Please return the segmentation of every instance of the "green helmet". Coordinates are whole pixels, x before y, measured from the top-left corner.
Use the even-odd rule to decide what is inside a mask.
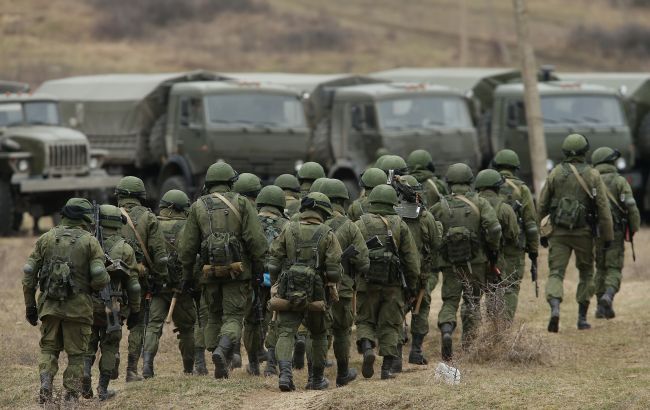
[[[234,170],[228,163],[224,162],[217,162],[209,167],[206,173],[205,184],[211,184],[220,182],[231,183],[235,182],[237,179],[237,174]]]
[[[384,171],[378,168],[368,168],[363,174],[361,178],[360,183],[361,187],[368,189],[372,189],[376,186],[383,184],[386,184],[387,180],[386,173],[385,175]]]
[[[373,189],[368,198],[370,203],[373,204],[378,203],[390,205],[397,205],[398,201],[397,194],[395,190],[392,186],[388,185],[378,185]]]
[[[508,168],[517,169],[520,167],[520,161],[518,156],[516,152],[512,150],[508,149],[503,149],[496,153],[493,159],[493,166],[499,168],[504,167]]]
[[[395,175],[403,175],[408,173],[408,168],[406,163],[402,157],[395,155],[390,155],[383,157],[383,160],[376,165],[381,169],[388,175],[389,170],[394,170]]]
[[[315,180],[310,187],[309,193],[310,192],[322,192],[322,188],[324,184],[328,179],[329,178],[323,177],[322,177]]]
[[[337,199],[349,200],[350,199],[348,191],[346,185],[341,181],[337,179],[329,179],[324,182],[321,193],[322,192],[330,198],[330,200]]]
[[[416,191],[421,190],[422,186],[417,180],[414,176],[410,175],[400,176],[400,182],[404,183],[411,187]]]
[[[263,206],[273,206],[278,208],[284,210],[286,206],[286,201],[285,196],[283,191],[280,187],[273,185],[263,187],[256,198],[256,206],[260,207]]]
[[[83,220],[90,224],[94,223],[93,215],[94,211],[94,207],[87,199],[83,198],[70,198],[62,209],[61,213],[64,217],[75,220]]]
[[[329,199],[325,194],[318,192],[310,192],[301,202],[300,212],[310,209],[317,209],[324,213],[328,216],[332,216],[332,207],[331,203]]]
[[[607,163],[616,161],[621,155],[619,151],[608,147],[600,147],[593,152],[591,157],[591,161],[593,165],[597,165],[603,163]]]
[[[261,182],[259,178],[255,174],[249,173],[243,173],[238,176],[237,180],[233,185],[233,190],[238,193],[247,196],[256,196],[262,188]]]
[[[410,153],[407,159],[407,164],[410,171],[422,169],[426,169],[432,172],[435,172],[435,168],[433,163],[433,159],[428,151],[419,149]]]
[[[300,168],[297,173],[297,177],[299,181],[308,180],[313,181],[317,179],[326,177],[323,167],[319,164],[315,162],[305,162]]]
[[[502,176],[498,171],[491,169],[486,169],[479,172],[476,177],[475,184],[475,189],[493,188],[497,188],[505,182]]]
[[[274,184],[275,185],[283,189],[292,191],[296,192],[300,192],[300,184],[298,180],[294,175],[288,174],[282,174],[275,179]]]
[[[124,225],[125,219],[122,215],[120,209],[112,205],[108,204],[104,204],[100,206],[100,225],[103,227],[119,229]]]
[[[145,186],[143,182],[140,178],[133,176],[126,176],[121,179],[117,185],[115,190],[115,194],[119,197],[129,197],[144,198],[146,194]]]
[[[469,166],[463,163],[457,163],[451,165],[448,169],[446,175],[446,182],[451,185],[452,184],[464,184],[468,185],[472,183],[474,178],[473,172]]]
[[[567,135],[562,145],[562,150],[565,156],[576,156],[583,155],[587,153],[589,149],[589,143],[586,137],[580,134],[574,134]]]
[[[188,211],[190,205],[190,201],[188,197],[184,192],[179,190],[174,189],[166,192],[161,199],[159,203],[159,208],[174,208],[174,210],[181,212]]]

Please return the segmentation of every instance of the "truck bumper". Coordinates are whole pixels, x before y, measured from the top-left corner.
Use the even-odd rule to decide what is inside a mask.
[[[92,173],[87,176],[70,176],[45,178],[23,177],[16,175],[12,176],[12,185],[18,185],[21,193],[67,192],[101,190],[115,187],[121,178],[121,176],[110,175],[103,173]]]

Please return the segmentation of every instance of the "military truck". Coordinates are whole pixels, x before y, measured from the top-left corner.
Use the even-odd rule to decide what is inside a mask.
[[[238,81],[216,73],[197,71],[187,73],[98,75],[47,81],[40,87],[41,91],[56,95],[61,99],[64,116],[70,124],[88,135],[93,146],[106,149],[109,153],[106,162],[109,171],[139,176],[145,181],[150,201],[155,204],[159,195],[170,189],[180,189],[191,195],[196,194],[202,186],[205,172],[210,165],[219,160],[228,161],[236,170],[255,173],[267,182],[282,173],[293,173],[306,155],[309,132],[299,92],[282,86],[251,81]]]
[[[47,215],[56,216],[69,197],[76,195],[100,199],[105,198],[105,190],[115,187],[120,177],[111,177],[101,168],[106,152],[101,150],[92,150],[85,135],[77,131],[62,126],[57,98],[41,94],[6,93],[0,96],[0,216],[0,235],[5,236],[20,228],[25,211],[31,213],[35,221],[34,227],[36,231],[39,217]]]

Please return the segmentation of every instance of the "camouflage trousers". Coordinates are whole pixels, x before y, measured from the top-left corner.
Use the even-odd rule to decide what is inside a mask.
[[[193,298],[187,294],[182,294],[177,297],[176,304],[172,316],[174,327],[174,332],[177,333],[178,344],[181,355],[184,360],[193,360],[194,356],[194,325],[196,321],[196,313]],[[167,316],[172,301],[173,293],[162,293],[153,297],[150,312],[150,319],[147,327],[144,351],[155,355],[158,349],[160,336],[162,336],[164,321]]]
[[[205,339],[205,328],[207,323],[208,315],[208,308],[203,293],[200,299],[199,316],[196,321],[194,327],[194,338],[195,348],[202,348],[205,350],[206,346]]]
[[[144,323],[145,316],[146,304],[150,302],[145,301],[144,294],[141,299],[141,309],[139,313],[138,324],[129,329],[128,342],[128,351],[129,355],[133,355],[139,357],[142,350],[143,344],[143,338],[145,326],[145,321]]]
[[[87,351],[92,330],[90,324],[71,321],[64,318],[48,315],[41,318],[41,328],[39,370],[40,374],[45,373],[53,377],[58,373],[58,359],[61,351],[65,351],[68,357],[68,364],[63,374],[63,385],[67,391],[80,392],[83,370],[83,358]]]
[[[429,323],[428,319],[430,311],[431,301],[431,294],[438,282],[439,272],[436,272],[429,275],[425,283],[425,288],[424,293],[420,307],[419,314],[411,316],[411,334],[427,335],[429,331]]]
[[[217,347],[219,339],[223,336],[227,336],[233,344],[241,339],[242,333],[242,328],[247,305],[252,297],[252,293],[250,281],[228,281],[221,283],[212,283],[204,285],[203,291],[208,310],[208,315],[207,322],[205,326],[205,342],[207,350],[212,351]]]
[[[549,275],[546,286],[546,297],[548,301],[553,298],[563,300],[564,295],[563,288],[563,282],[567,266],[572,253],[575,252],[576,262],[576,267],[579,272],[579,281],[576,293],[576,301],[579,303],[589,302],[594,293],[593,279],[594,269],[594,240],[590,233],[583,235],[567,235],[553,234],[549,239]]]
[[[373,346],[377,345],[379,356],[398,356],[397,345],[399,341],[400,328],[403,324],[405,303],[402,289],[398,286],[385,286],[374,284],[369,284],[359,288],[357,295],[358,302],[356,322],[357,330],[357,345],[359,350],[361,339],[369,339]]]
[[[501,279],[501,283],[503,291],[503,303],[504,301],[503,312],[504,316],[508,321],[512,322],[514,318],[518,304],[518,297],[520,290],[521,283],[523,279],[525,268],[525,252],[522,250],[521,252],[505,255],[507,270]]]
[[[95,319],[86,354],[92,357],[94,363],[98,351],[101,351],[101,356],[98,363],[99,373],[108,374],[112,373],[115,367],[116,358],[119,353],[120,342],[122,338],[122,330],[117,330],[110,333],[106,333],[106,326],[105,319],[102,314],[95,313]]]
[[[596,272],[594,280],[595,284],[595,292],[598,296],[604,294],[607,288],[612,287],[617,293],[620,289],[622,275],[622,271],[624,264],[624,256],[625,250],[624,233],[620,231],[615,231],[614,238],[609,249],[605,250],[603,241],[599,240],[596,243]]]
[[[307,357],[315,363],[324,363],[326,359],[328,342],[327,339],[327,330],[325,312],[306,312],[282,311],[278,312],[277,323],[278,338],[276,346],[276,357],[278,361],[291,361],[293,357],[293,351],[296,333],[303,322],[311,336],[311,342],[307,347]]]

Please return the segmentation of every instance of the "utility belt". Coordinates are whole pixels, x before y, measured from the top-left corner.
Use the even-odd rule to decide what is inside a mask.
[[[203,279],[206,280],[213,277],[220,278],[229,278],[235,280],[243,271],[243,262],[234,262],[228,265],[215,265],[209,264],[203,265],[202,269]]]

